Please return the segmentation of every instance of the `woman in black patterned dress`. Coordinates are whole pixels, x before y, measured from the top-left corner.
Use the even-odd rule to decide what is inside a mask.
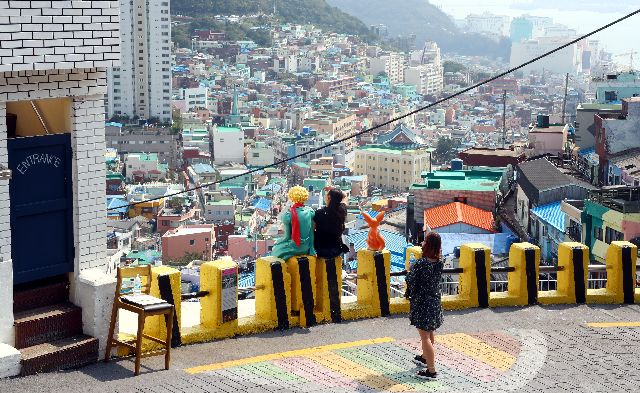
[[[416,377],[424,379],[436,378],[437,374],[435,367],[435,351],[434,347],[435,337],[434,332],[442,325],[443,316],[439,286],[443,268],[443,263],[441,259],[441,238],[437,233],[431,232],[426,237],[422,247],[422,258],[415,262],[409,269],[407,276],[407,290],[406,294],[410,302],[410,310],[409,314],[410,324],[416,327],[420,336],[422,347],[422,354],[415,357],[414,362],[425,369],[417,372]]]

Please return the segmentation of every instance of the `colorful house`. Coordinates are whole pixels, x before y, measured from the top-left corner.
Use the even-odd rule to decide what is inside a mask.
[[[425,233],[436,231],[439,233],[458,233],[481,234],[487,234],[494,233],[494,221],[492,212],[481,209],[458,202],[448,204],[424,210],[424,229]]]
[[[588,200],[586,200],[582,214],[583,232],[583,243],[589,247],[592,260],[604,262],[608,246],[612,241],[621,240],[626,240],[637,243],[640,237],[640,188],[623,187],[614,189],[605,189],[591,193]]]
[[[531,237],[529,241],[540,246],[542,259],[549,262],[557,258],[557,251],[560,243],[565,242],[565,214],[563,210],[561,201],[557,201],[550,203],[534,207],[531,211],[530,222],[531,220]]]
[[[172,229],[166,232],[162,237],[162,252],[163,260],[167,261],[178,260],[192,254],[195,259],[208,260],[212,260],[213,256],[212,250],[215,244],[215,234],[213,225],[188,225]]]

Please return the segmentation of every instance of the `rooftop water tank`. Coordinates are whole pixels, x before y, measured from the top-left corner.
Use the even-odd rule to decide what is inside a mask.
[[[550,124],[549,120],[549,116],[540,114],[537,117],[537,128],[549,128],[549,124]]]
[[[310,130],[310,127],[306,126],[305,125],[302,129],[302,134],[306,134],[305,135],[309,134]]]
[[[451,169],[457,171],[463,170],[463,160],[459,159],[454,159],[452,160],[451,161]]]

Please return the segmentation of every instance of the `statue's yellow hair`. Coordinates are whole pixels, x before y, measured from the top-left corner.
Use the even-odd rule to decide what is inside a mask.
[[[307,201],[309,197],[309,193],[306,188],[299,186],[295,186],[288,190],[288,198],[295,203],[298,203],[303,204]]]

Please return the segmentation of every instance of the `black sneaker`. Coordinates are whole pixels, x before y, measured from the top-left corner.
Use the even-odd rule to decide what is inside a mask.
[[[416,377],[420,379],[436,379],[437,375],[437,371],[432,373],[426,369],[423,370],[421,370],[416,373]]]
[[[420,355],[416,355],[413,360],[414,363],[419,366],[426,366],[426,360]]]

